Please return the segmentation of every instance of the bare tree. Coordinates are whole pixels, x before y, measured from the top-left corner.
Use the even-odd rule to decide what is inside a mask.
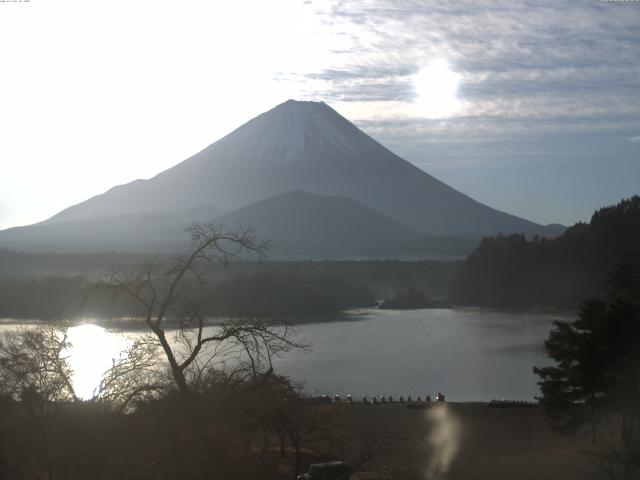
[[[354,424],[351,415],[347,413],[353,406],[339,403],[323,404],[312,398],[304,396],[301,385],[292,383],[287,378],[279,378],[272,382],[271,389],[262,393],[263,410],[259,413],[263,418],[264,427],[269,428],[279,436],[281,444],[281,457],[285,454],[285,439],[288,441],[293,450],[294,479],[301,473],[303,461],[303,449],[310,451],[314,457],[339,458],[348,465],[351,473],[359,470],[383,448],[387,439],[386,435],[367,424]]]
[[[106,405],[116,411],[123,412],[128,411],[133,403],[152,398],[165,390],[166,382],[161,381],[164,371],[158,359],[159,346],[155,338],[148,335],[144,335],[135,339],[131,345],[123,351],[118,359],[114,359],[111,368],[105,372],[94,394],[93,400]]]
[[[113,359],[111,367],[96,382],[100,381],[91,398],[80,398],[75,391],[73,379],[74,372],[68,360],[72,353],[73,347],[68,334],[69,325],[64,323],[56,323],[48,325],[24,327],[17,331],[0,336],[0,395],[14,401],[21,401],[30,408],[44,414],[57,402],[69,402],[83,401],[100,403],[118,411],[125,411],[131,402],[151,393],[156,393],[162,388],[161,384],[155,381],[161,370],[157,357],[158,345],[147,336],[139,337],[117,358]]]
[[[322,405],[314,405],[298,393],[295,388],[291,388],[288,396],[282,399],[273,415],[273,421],[277,430],[281,436],[281,440],[287,439],[294,451],[294,479],[301,473],[302,461],[302,449],[305,444],[310,444],[322,437],[325,432],[332,425],[333,413],[333,408]],[[285,449],[281,445],[281,454]]]
[[[56,402],[67,402],[79,400],[72,385],[72,371],[67,362],[66,356],[70,343],[64,327],[49,325],[39,328],[24,328],[5,335],[0,340],[0,383],[4,396],[12,401],[6,405],[12,407],[17,401],[21,402],[23,408],[14,411],[15,415],[21,417],[21,430],[26,430],[34,456],[41,464],[47,474],[47,478],[53,478],[52,469],[52,449],[51,440],[52,430],[49,420],[52,408]]]
[[[284,326],[276,327],[264,319],[230,319],[208,330],[200,308],[189,293],[185,293],[184,284],[190,281],[201,287],[205,284],[203,265],[220,261],[224,266],[248,253],[263,257],[268,244],[257,241],[251,229],[228,230],[217,224],[201,224],[195,223],[188,229],[191,239],[190,249],[186,255],[177,258],[168,266],[157,260],[148,263],[132,273],[112,272],[94,284],[92,288],[108,289],[112,292],[114,301],[119,296],[129,297],[141,310],[143,322],[157,341],[168,363],[173,383],[183,395],[187,395],[193,386],[201,381],[206,370],[210,369],[215,361],[225,362],[232,358],[236,363],[231,369],[234,376],[240,379],[272,372],[272,358],[289,349],[300,347],[291,338],[289,330]],[[168,337],[167,325],[177,328],[173,339]]]
[[[39,403],[46,406],[49,402],[78,400],[72,381],[72,371],[67,362],[67,352],[71,345],[68,338],[66,326],[48,325],[40,328],[23,328],[18,331],[5,335],[0,344],[0,382],[3,386],[4,392],[15,400],[26,399],[32,400],[39,399]]]

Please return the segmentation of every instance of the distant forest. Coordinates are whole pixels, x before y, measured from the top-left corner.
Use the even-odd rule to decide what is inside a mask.
[[[345,309],[372,306],[384,298],[386,308],[412,308],[453,304],[485,307],[523,309],[540,308],[573,309],[585,298],[602,295],[609,274],[628,252],[640,250],[640,197],[635,197],[596,211],[588,224],[578,223],[554,239],[514,235],[485,238],[464,262],[379,260],[341,261],[240,261],[225,269],[220,263],[208,266],[206,272],[209,282],[204,290],[192,284],[188,293],[200,306],[202,314],[209,316],[266,315],[284,318],[288,317],[336,314]],[[85,297],[86,286],[100,273],[111,269],[128,270],[150,260],[151,256],[110,253],[86,254],[49,254],[21,253],[0,249],[0,318],[29,319],[73,319],[79,316],[105,318],[136,315],[135,307],[122,301],[113,302],[103,293]]]
[[[502,308],[548,308],[573,309],[585,298],[601,295],[606,285],[608,273],[614,269],[626,254],[640,249],[640,197],[635,196],[618,204],[597,210],[588,224],[578,223],[566,230],[564,234],[554,239],[535,238],[528,240],[522,235],[514,235],[485,238],[461,266],[452,286],[454,301],[458,304]]]
[[[184,285],[189,291],[188,296],[198,303],[202,314],[209,316],[266,315],[278,317],[308,316],[334,314],[346,309],[374,306],[376,301],[412,287],[418,288],[428,294],[430,298],[445,299],[450,297],[450,286],[460,262],[417,261],[413,262],[388,260],[384,261],[363,261],[237,262],[225,269],[220,265],[211,265],[206,272],[210,282],[203,289],[196,285]],[[105,292],[85,295],[90,281],[111,268],[125,270],[133,268],[149,258],[140,255],[90,254],[83,255],[18,253],[0,249],[0,318],[27,319],[74,319],[79,316],[105,318],[136,315],[135,307],[121,299],[114,303]]]

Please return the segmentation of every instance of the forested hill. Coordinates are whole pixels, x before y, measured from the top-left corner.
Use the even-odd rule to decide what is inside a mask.
[[[485,238],[462,265],[454,281],[453,290],[455,300],[458,304],[506,308],[532,308],[543,307],[574,308],[585,298],[601,294],[606,285],[608,275],[628,252],[640,250],[640,196],[635,196],[617,204],[597,210],[588,224],[578,223],[571,227],[562,235],[552,240],[536,237],[529,241],[522,235],[514,235]]]

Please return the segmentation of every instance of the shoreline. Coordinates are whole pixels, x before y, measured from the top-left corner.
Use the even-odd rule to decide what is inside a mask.
[[[324,323],[360,321],[366,320],[364,316],[379,312],[391,313],[413,311],[411,312],[442,310],[449,310],[472,313],[472,312],[523,315],[527,314],[556,316],[570,318],[576,315],[575,310],[564,310],[537,308],[533,309],[500,309],[490,307],[449,305],[420,308],[393,308],[363,307],[348,309],[335,313],[290,316],[284,322],[285,316],[274,316],[272,325],[277,326],[287,325],[291,326]],[[68,319],[8,318],[0,318],[0,326],[19,326],[59,324],[67,324],[72,326],[86,324],[91,324],[105,328],[121,331],[136,331],[144,328],[144,322],[143,318],[125,317],[106,319],[93,317],[73,320]],[[210,316],[205,318],[204,326],[221,326],[226,319],[233,319],[233,316]],[[179,323],[176,319],[167,318],[164,322],[171,328],[176,328]],[[246,318],[269,318],[269,316],[254,316]],[[141,328],[136,328],[138,324]]]

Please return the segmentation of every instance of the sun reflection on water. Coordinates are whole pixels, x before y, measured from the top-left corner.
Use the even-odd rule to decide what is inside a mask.
[[[82,324],[68,329],[67,333],[70,346],[68,350],[64,353],[73,372],[72,382],[76,395],[82,399],[92,399],[98,392],[100,382],[104,375],[112,366],[115,361],[119,360],[132,341],[123,335],[116,334],[96,325],[90,324]]]

